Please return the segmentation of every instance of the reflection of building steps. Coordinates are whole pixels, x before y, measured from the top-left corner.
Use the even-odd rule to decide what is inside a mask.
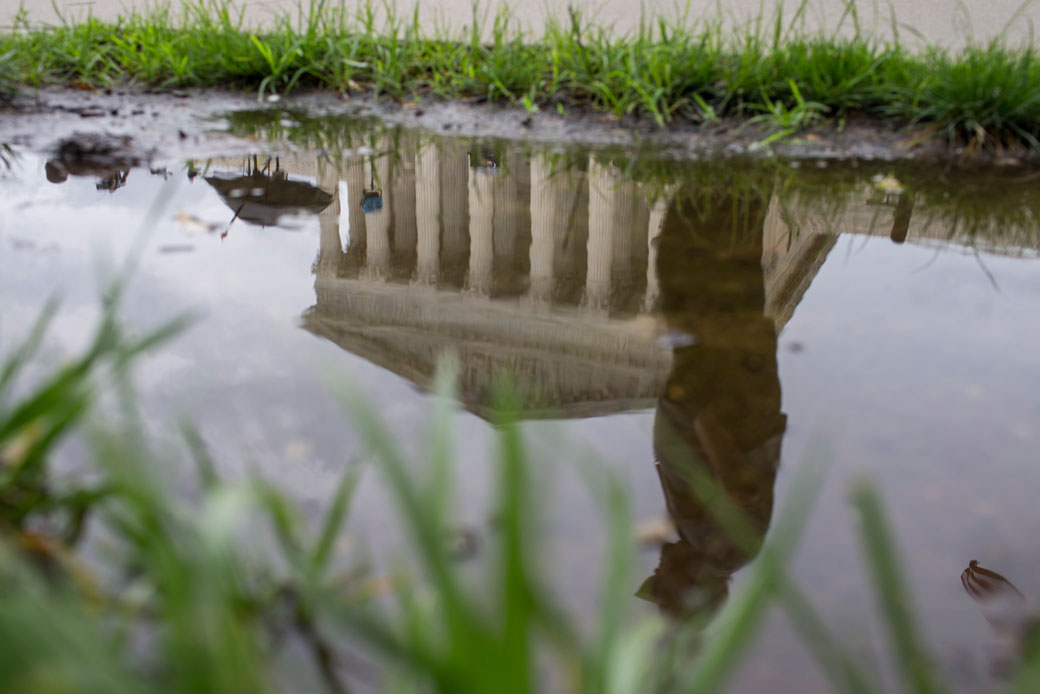
[[[593,416],[652,406],[671,369],[671,349],[659,342],[652,322],[639,319],[615,320],[573,308],[533,312],[529,304],[519,299],[489,301],[473,294],[412,285],[367,282],[363,280],[320,277],[316,280],[317,305],[304,314],[304,328],[423,387],[430,383],[439,358],[447,351],[457,355],[461,368],[460,392],[465,404],[479,414],[488,412],[495,377],[507,373],[517,386],[528,417],[543,413],[555,416]]]
[[[762,266],[765,278],[766,307],[765,314],[774,320],[778,332],[787,324],[838,237],[830,234],[795,234],[784,221],[779,200],[775,196],[771,199],[764,225]]]

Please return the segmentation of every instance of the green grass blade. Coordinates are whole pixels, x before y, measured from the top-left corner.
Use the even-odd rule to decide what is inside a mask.
[[[852,491],[852,502],[861,522],[861,535],[867,562],[871,569],[875,593],[885,620],[894,656],[902,674],[904,690],[918,694],[928,694],[941,691],[933,666],[919,633],[908,588],[899,572],[897,553],[882,510],[879,494],[873,484],[860,480]]]
[[[4,363],[3,367],[0,371],[0,398],[3,398],[7,389],[24,366],[35,356],[52,321],[57,312],[60,302],[56,297],[51,297],[45,304],[30,330],[28,335]]]
[[[314,571],[319,574],[327,568],[330,560],[335,543],[343,527],[354,492],[360,479],[360,471],[355,468],[348,470],[343,474],[323,523],[318,539],[311,553],[311,565]]]

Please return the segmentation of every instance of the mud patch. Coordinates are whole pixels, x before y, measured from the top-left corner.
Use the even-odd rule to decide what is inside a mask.
[[[622,119],[589,110],[572,109],[564,116],[482,103],[478,100],[402,104],[364,96],[345,97],[325,92],[282,97],[275,103],[257,101],[255,95],[204,90],[150,91],[133,89],[94,91],[47,89],[18,96],[10,107],[0,111],[0,142],[20,145],[43,153],[59,139],[78,133],[102,135],[108,139],[131,138],[135,154],[143,161],[181,159],[219,154],[238,154],[285,146],[286,141],[264,143],[227,134],[223,119],[227,114],[266,108],[303,111],[314,116],[373,118],[392,125],[443,135],[503,138],[588,147],[617,146],[653,149],[671,158],[686,160],[755,156],[760,158],[940,162],[961,168],[1040,165],[1040,156],[1025,150],[977,151],[960,147],[924,128],[908,129],[863,117],[810,129],[776,142],[765,144],[774,131],[759,125],[730,121],[707,125],[678,124],[662,129],[644,119]]]

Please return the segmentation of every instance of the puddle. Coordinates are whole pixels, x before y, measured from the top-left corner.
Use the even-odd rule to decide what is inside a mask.
[[[1038,182],[1013,167],[970,175],[907,165],[855,166],[832,162],[677,162],[662,155],[440,138],[349,121],[306,122],[278,115],[228,117],[234,133],[258,137],[257,154],[106,171],[73,171],[24,150],[10,150],[0,184],[0,288],[4,292],[3,337],[7,346],[25,332],[49,295],[65,296],[51,356],[84,342],[96,312],[97,267],[143,243],[142,259],[127,305],[128,321],[146,327],[188,309],[199,317],[194,329],[143,363],[137,378],[155,430],[190,413],[230,475],[258,469],[312,509],[322,508],[358,443],[328,386],[347,379],[368,397],[414,459],[421,462],[431,380],[439,355],[449,349],[460,359],[457,503],[465,553],[478,552],[486,532],[493,383],[502,372],[516,379],[525,434],[546,477],[546,572],[577,615],[593,615],[604,528],[573,467],[575,460],[595,455],[628,482],[642,545],[631,593],[634,607],[709,618],[742,579],[749,559],[732,546],[682,485],[683,466],[698,459],[748,515],[762,538],[815,442],[827,442],[827,477],[791,571],[830,625],[866,664],[887,653],[847,500],[850,481],[867,474],[881,485],[925,632],[954,682],[967,691],[990,690],[998,635],[961,577],[971,562],[1000,573],[1027,595],[1040,594],[1038,426],[1040,362],[1029,356],[1040,341],[1040,239]],[[823,691],[824,681],[782,614],[772,615],[732,691]],[[392,515],[370,475],[364,480],[350,527],[377,555],[393,543],[383,535]],[[278,153],[258,143],[273,135],[289,135],[293,146]]]

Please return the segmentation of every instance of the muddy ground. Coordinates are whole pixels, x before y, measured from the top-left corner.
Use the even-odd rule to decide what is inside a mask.
[[[72,135],[84,135],[107,142],[99,154],[143,164],[279,149],[288,143],[259,143],[253,139],[228,135],[223,117],[230,112],[259,109],[290,109],[318,116],[355,116],[381,119],[389,124],[421,129],[440,135],[515,139],[579,146],[651,149],[677,159],[748,156],[800,159],[914,161],[940,162],[959,168],[1002,166],[1040,167],[1040,157],[1021,150],[980,152],[958,146],[924,128],[902,128],[865,118],[852,119],[841,127],[829,123],[762,147],[760,143],[774,131],[757,124],[719,123],[710,125],[678,124],[663,129],[646,120],[620,120],[608,115],[571,109],[567,115],[528,112],[521,108],[466,102],[429,102],[405,104],[363,96],[348,98],[326,92],[305,94],[260,103],[254,94],[199,90],[108,89],[104,91],[47,89],[34,92],[25,91],[0,110],[0,142],[50,154]]]

